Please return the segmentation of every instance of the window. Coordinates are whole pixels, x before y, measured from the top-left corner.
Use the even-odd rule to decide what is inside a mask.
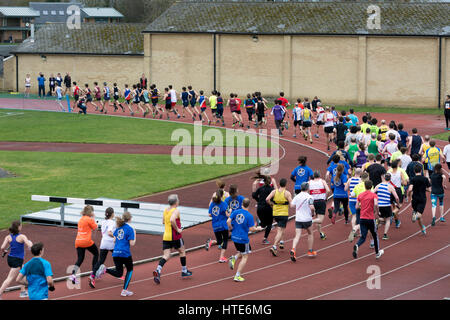
[[[48,15],[48,11],[46,10],[44,10],[43,13],[43,15]]]
[[[31,18],[29,17],[25,17],[22,19],[24,23],[30,23],[31,22]]]
[[[64,16],[65,15],[64,11],[59,11],[59,15]]]
[[[54,9],[52,12],[51,10],[51,15],[56,15],[56,11]]]

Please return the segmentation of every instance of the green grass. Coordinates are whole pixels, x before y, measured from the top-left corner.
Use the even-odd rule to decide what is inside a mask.
[[[433,139],[444,140],[442,141],[448,142],[448,138],[450,135],[450,131],[448,131],[446,132],[432,136]]]
[[[16,174],[17,177],[0,179],[0,225],[0,229],[8,227],[12,220],[19,219],[20,215],[48,208],[53,208],[58,205],[31,201],[31,195],[41,195],[88,198],[106,197],[126,200],[216,178],[248,170],[257,166],[246,161],[247,164],[223,165],[182,165],[178,166],[172,163],[170,155],[142,155],[106,154],[57,153],[0,151],[0,167]],[[198,205],[206,207],[207,203]],[[183,202],[183,194],[179,195]]]
[[[202,145],[207,146],[211,142],[201,141],[194,143],[194,126],[189,124],[175,123],[146,119],[139,119],[103,116],[104,115],[85,115],[51,112],[28,111],[20,110],[21,115],[2,117],[1,114],[8,112],[19,112],[16,110],[0,110],[0,141],[47,142],[92,143],[121,144],[177,145],[179,140],[171,141],[172,133],[178,129],[188,130],[192,139],[192,145]],[[272,146],[271,142],[261,136],[263,145]],[[246,139],[245,146],[257,147],[259,144],[253,144]],[[225,144],[226,130],[217,128],[223,135]],[[191,145],[190,140],[182,145]],[[244,133],[237,133],[238,136],[243,137]],[[223,145],[214,141],[213,145]]]

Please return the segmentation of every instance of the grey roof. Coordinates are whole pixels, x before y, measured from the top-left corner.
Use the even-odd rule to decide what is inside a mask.
[[[76,5],[80,7],[80,10],[83,6],[81,3],[73,2],[58,3],[54,2],[30,2],[29,4],[30,8],[34,9],[40,13],[39,17],[35,19],[35,24],[54,23],[62,23],[66,22],[68,17],[67,10],[69,6]],[[44,11],[47,11],[48,14],[44,15]],[[56,14],[54,16],[52,13],[53,10]]]
[[[86,14],[86,18],[124,18],[124,17],[120,12],[113,8],[83,8],[82,11]]]
[[[327,34],[354,35],[358,34],[385,35],[450,35],[450,5],[446,3],[421,3],[375,2],[381,8],[381,29],[367,29],[367,21],[369,16],[367,12],[370,2],[310,2],[296,1],[284,2],[250,1],[201,1],[196,1],[178,1],[146,28],[143,32],[154,33],[228,33],[251,34]]]
[[[82,24],[80,29],[69,30],[65,24],[51,24],[45,25],[38,30],[35,35],[35,42],[33,43],[28,39],[17,48],[13,53],[56,54],[70,54],[113,55],[143,55],[144,51],[143,44],[143,36],[141,32],[145,26],[144,24],[129,24],[125,23],[115,24]]]
[[[0,7],[0,16],[15,17],[38,17],[39,13],[36,11],[28,7]]]

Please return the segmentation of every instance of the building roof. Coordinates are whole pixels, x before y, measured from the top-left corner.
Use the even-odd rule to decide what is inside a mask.
[[[135,24],[121,23],[119,24],[81,24],[81,29],[69,30],[65,24],[51,24],[45,25],[38,30],[35,35],[35,41],[31,42],[29,38],[17,48],[13,53],[32,54],[74,54],[97,55],[144,55],[143,36],[141,32],[145,26],[144,24]]]
[[[120,12],[113,8],[83,8],[82,11],[86,14],[86,18],[124,18],[124,17]]]
[[[41,15],[35,19],[35,24],[54,23],[63,23],[67,21],[68,17],[67,10],[69,6],[75,5],[81,8],[83,7],[81,3],[73,2],[63,2],[59,3],[55,2],[30,2],[29,7],[35,10]]]
[[[12,17],[38,17],[40,13],[28,7],[0,7],[0,14],[1,16]]]
[[[347,35],[419,35],[423,36],[450,35],[450,5],[446,3],[403,3],[393,2],[375,3],[380,9],[381,22],[380,29],[368,29],[367,24],[369,16],[368,9],[370,2],[314,2],[292,1],[288,2],[238,1],[190,0],[192,1],[178,1],[146,28],[144,33],[220,33],[243,34],[324,34]]]

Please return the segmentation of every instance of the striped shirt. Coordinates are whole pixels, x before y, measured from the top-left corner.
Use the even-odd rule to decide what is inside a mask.
[[[386,183],[382,183],[380,184],[379,184],[377,193],[379,201],[379,203],[378,201],[379,207],[390,207],[391,205],[391,194],[388,187],[390,186]]]
[[[349,190],[350,195],[351,195],[355,187],[361,182],[361,178],[356,178],[354,177],[350,179]],[[357,198],[353,196],[350,196],[349,201],[351,203],[355,203],[357,202]]]

